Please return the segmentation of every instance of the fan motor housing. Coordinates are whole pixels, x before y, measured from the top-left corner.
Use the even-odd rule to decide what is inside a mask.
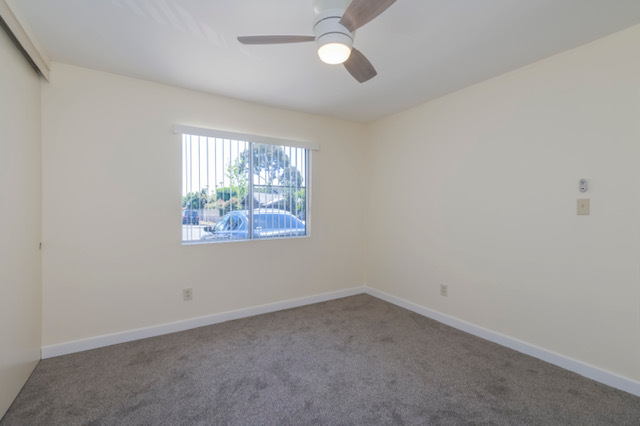
[[[345,11],[351,2],[351,0],[313,0],[314,17],[313,24],[314,35],[319,48],[326,43],[341,43],[346,45],[350,48],[353,46],[354,34],[345,27],[339,23]]]
[[[351,47],[353,43],[353,35],[347,28],[340,24],[340,20],[345,10],[334,9],[321,12],[314,20],[314,33],[317,41],[325,37],[335,37],[340,41],[336,41],[349,45]]]

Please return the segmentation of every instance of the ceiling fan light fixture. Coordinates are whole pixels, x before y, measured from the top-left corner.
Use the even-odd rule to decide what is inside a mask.
[[[314,34],[316,37],[316,43],[318,47],[318,55],[322,61],[328,64],[342,64],[349,58],[353,44],[354,34],[351,32],[339,22],[344,12],[342,9],[329,9],[321,12],[316,15],[314,21]]]
[[[307,35],[273,35],[239,36],[238,41],[245,45],[298,43],[316,41],[318,57],[327,64],[343,64],[345,69],[360,83],[364,83],[377,75],[376,70],[362,52],[353,47],[355,31],[378,16],[397,0],[313,0],[314,15],[313,24],[313,36]]]
[[[337,42],[331,42],[321,45],[318,49],[318,55],[323,62],[329,64],[341,64],[345,62],[349,57],[351,53],[351,47],[345,44]]]

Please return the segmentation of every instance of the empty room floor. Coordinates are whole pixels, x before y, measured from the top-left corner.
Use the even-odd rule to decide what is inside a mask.
[[[49,359],[41,361],[0,424],[4,425],[149,424],[159,425],[194,424],[270,425],[299,424],[487,424],[638,425],[640,417],[640,398],[460,331],[368,295],[351,297]]]

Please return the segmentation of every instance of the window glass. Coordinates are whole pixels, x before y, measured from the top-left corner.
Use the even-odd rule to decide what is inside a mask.
[[[306,226],[308,190],[307,182],[309,151],[305,148],[184,134],[182,142],[182,243],[290,237],[307,236]],[[253,217],[253,229],[245,225],[251,223]]]

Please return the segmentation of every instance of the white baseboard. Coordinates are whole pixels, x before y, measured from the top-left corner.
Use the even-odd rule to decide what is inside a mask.
[[[351,296],[364,293],[479,337],[545,361],[612,387],[640,396],[640,382],[625,378],[616,374],[507,336],[422,306],[372,288],[363,286],[348,289],[248,308],[132,330],[42,347],[42,358],[44,359],[136,340],[142,339],[253,316]]]
[[[277,311],[308,305],[365,293],[365,287],[356,287],[350,289],[337,291],[263,305],[216,314],[209,315],[185,320],[105,335],[84,339],[42,347],[42,358],[44,359],[107,346],[191,329],[195,328]]]
[[[411,302],[370,287],[365,287],[367,294],[450,326],[468,333],[558,366],[604,384],[627,392],[640,397],[640,382],[620,376],[616,374],[544,349],[539,347],[504,335]]]

